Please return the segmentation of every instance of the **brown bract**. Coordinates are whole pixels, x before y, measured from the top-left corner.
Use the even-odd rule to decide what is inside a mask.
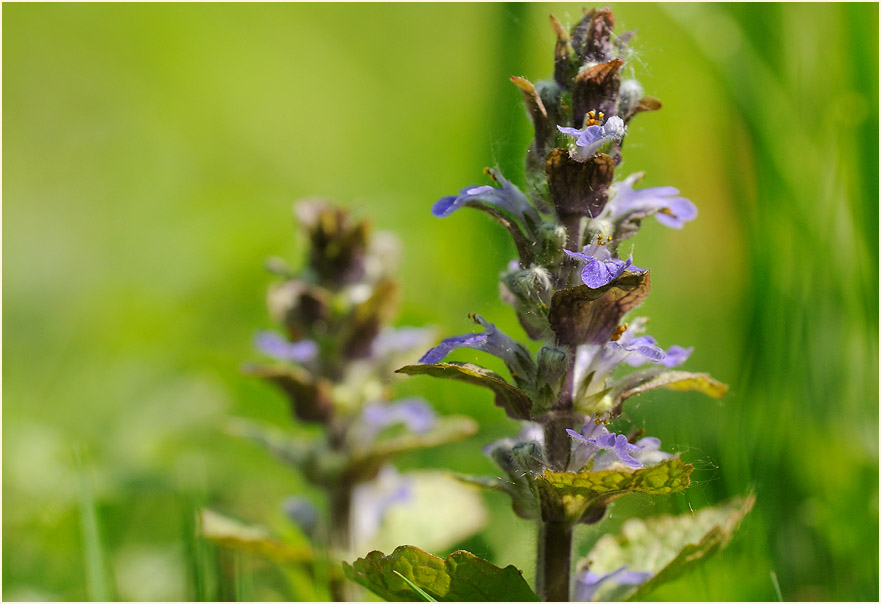
[[[557,291],[553,296],[548,318],[552,328],[557,336],[557,343],[561,345],[602,344],[608,341],[623,316],[642,302],[648,295],[650,288],[650,278],[648,272],[625,274],[608,285],[594,289],[584,285]]]
[[[594,110],[601,112],[608,116],[614,115],[616,111],[618,92],[620,85],[620,70],[625,62],[619,58],[613,58],[612,60],[592,66],[580,72],[576,78],[572,95],[573,107],[573,124],[580,128],[583,123],[585,116],[589,111]]]
[[[248,365],[243,368],[244,373],[262,378],[276,385],[288,397],[293,415],[302,422],[328,423],[333,413],[333,402],[331,396],[331,384],[326,379],[320,378],[315,379],[305,369],[294,366],[281,366]]]
[[[608,190],[613,180],[615,164],[611,156],[601,153],[596,155],[584,162],[575,161],[566,150],[554,149],[549,154],[545,165],[550,193],[559,217],[566,223],[569,216],[581,216],[596,217],[602,210],[608,200]]]
[[[370,229],[368,222],[354,220],[345,209],[332,206],[320,201],[312,201],[299,203],[295,212],[310,239],[309,266],[322,284],[331,287],[355,282],[362,278],[364,271],[364,261]]]

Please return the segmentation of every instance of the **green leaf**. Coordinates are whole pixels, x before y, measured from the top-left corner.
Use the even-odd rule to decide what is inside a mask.
[[[350,564],[343,563],[345,575],[389,601],[417,601],[421,599],[408,583],[412,583],[438,601],[540,601],[529,587],[521,572],[511,565],[501,569],[463,550],[455,552],[443,559],[411,546],[398,546],[390,556],[374,551]]]
[[[609,394],[612,400],[611,406],[613,415],[619,415],[623,401],[630,397],[653,389],[662,387],[673,390],[684,391],[692,390],[699,391],[713,398],[721,398],[728,392],[728,386],[704,373],[693,373],[682,371],[673,371],[661,368],[653,368],[635,372],[624,377],[614,385]]]
[[[262,447],[281,461],[296,467],[305,474],[308,480],[316,484],[333,484],[343,479],[348,480],[347,472],[351,462],[350,458],[340,451],[330,448],[325,440],[296,435],[273,426],[238,418],[228,421],[227,432],[231,434],[248,440]]]
[[[201,515],[201,523],[202,533],[204,537],[222,546],[232,549],[258,555],[280,563],[303,563],[310,562],[313,558],[311,548],[305,545],[298,547],[292,546],[274,538],[262,527],[250,526],[238,521],[208,509],[203,509]]]
[[[380,438],[368,452],[362,457],[374,457],[379,456],[386,458],[405,451],[433,447],[446,443],[461,440],[475,434],[478,427],[476,421],[466,416],[445,416],[437,419],[434,427],[427,432],[419,434],[404,432],[385,438]],[[355,462],[360,464],[362,458],[358,457]]]
[[[625,274],[611,283],[600,288],[592,289],[585,285],[559,290],[553,294],[548,319],[557,337],[557,343],[564,345],[599,344],[607,342],[623,316],[642,302],[651,290],[649,272]]]
[[[468,363],[449,362],[448,363],[408,365],[397,370],[397,373],[403,373],[409,375],[427,375],[440,378],[454,379],[489,388],[495,393],[495,404],[503,408],[509,417],[516,419],[530,419],[530,410],[532,406],[532,401],[526,393],[510,384],[497,374],[480,366]]]
[[[239,418],[234,418],[227,421],[226,432],[230,435],[245,439],[263,448],[282,461],[298,468],[302,468],[311,455],[311,451],[315,448],[316,444],[302,438],[296,438],[289,433],[275,427]]]
[[[382,437],[368,449],[348,455],[329,448],[324,441],[305,438],[272,426],[238,418],[228,421],[227,433],[250,441],[262,447],[280,460],[302,470],[310,480],[319,484],[331,483],[336,480],[360,481],[372,478],[389,458],[404,451],[426,448],[463,439],[476,433],[478,424],[467,416],[446,416],[437,419],[434,427],[426,433],[418,434],[402,431]]]
[[[598,599],[632,600],[644,598],[651,590],[691,569],[710,555],[726,547],[741,521],[752,508],[755,501],[754,494],[743,498],[737,498],[716,506],[677,516],[658,516],[647,520],[631,519],[624,524],[620,534],[616,536],[608,535],[602,536],[581,564],[590,564],[591,571],[601,575],[610,572],[626,564],[629,570],[653,572],[653,576],[640,586],[605,586],[596,593]]]
[[[486,476],[480,476],[461,474],[457,473],[453,475],[459,481],[476,486],[483,489],[495,491],[500,490],[505,490],[505,481],[501,477],[484,475]]]
[[[426,592],[419,587],[414,583],[405,577],[398,571],[392,571],[397,575],[401,577],[420,597],[422,601],[433,602],[437,602],[437,600],[433,598]]]
[[[454,477],[461,482],[483,489],[491,491],[500,491],[511,497],[513,510],[520,518],[531,519],[539,517],[541,511],[540,504],[535,493],[530,487],[530,483],[527,476],[524,476],[522,481],[517,482],[497,476],[482,476],[455,474]]]
[[[347,462],[343,475],[345,480],[360,481],[372,478],[390,458],[401,452],[431,447],[463,439],[476,433],[477,425],[473,419],[465,416],[449,416],[438,418],[435,425],[430,431],[420,434],[402,431],[390,436],[381,438],[368,449],[357,453]]]
[[[428,551],[445,550],[480,531],[487,524],[488,514],[481,494],[473,488],[465,485],[445,472],[437,471],[420,471],[403,474],[409,486],[410,497],[405,501],[389,507],[382,521],[378,534],[362,543],[357,543],[358,551],[369,551],[373,549],[388,551],[405,541]],[[437,501],[444,501],[443,505],[438,505]]]
[[[584,519],[590,510],[605,505],[614,499],[629,493],[668,494],[684,490],[688,485],[693,466],[683,463],[677,454],[654,466],[631,470],[615,469],[579,472],[555,472],[548,470],[536,480],[542,500],[543,513],[547,515],[546,519],[575,523]]]

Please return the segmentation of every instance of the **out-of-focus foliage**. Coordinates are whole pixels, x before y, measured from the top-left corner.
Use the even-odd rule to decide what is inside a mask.
[[[248,510],[246,519],[279,533],[289,530],[279,504],[289,494],[319,495],[257,448],[221,433],[230,413],[286,426],[286,404],[271,388],[238,372],[243,361],[254,360],[251,333],[267,325],[262,294],[271,278],[260,270],[266,256],[295,257],[304,247],[292,238],[291,202],[310,195],[340,200],[402,237],[403,325],[434,324],[442,335],[468,331],[467,312],[480,312],[510,334],[518,333],[517,318],[497,300],[496,278],[515,252],[500,229],[476,213],[440,220],[430,217],[431,203],[470,184],[484,184],[479,165],[492,165],[522,183],[521,157],[532,130],[509,74],[540,80],[551,71],[549,11],[568,24],[580,15],[581,5],[269,5],[9,4],[3,6],[4,257],[3,598],[83,599],[106,593],[127,599],[234,598],[323,599],[319,584],[296,570],[282,572],[254,557],[225,558],[192,538],[195,509]],[[878,5],[651,5],[612,4],[621,30],[638,29],[635,60],[625,66],[665,108],[635,120],[627,141],[625,172],[646,170],[645,186],[674,185],[697,204],[701,215],[679,235],[650,224],[635,242],[640,265],[652,268],[653,292],[643,309],[658,340],[696,347],[694,363],[733,387],[717,406],[695,395],[657,391],[630,400],[632,415],[666,443],[688,443],[681,458],[695,466],[690,489],[663,502],[646,497],[616,502],[603,531],[616,532],[619,517],[688,512],[753,489],[757,504],[726,552],[689,576],[652,592],[655,599],[775,600],[774,575],[786,600],[873,600],[878,598]],[[517,429],[486,391],[448,380],[408,380],[397,392],[427,396],[441,412],[473,414],[483,426],[475,439],[402,458],[404,468],[425,466],[478,474],[493,471],[480,446]],[[514,517],[503,494],[488,496],[493,513],[488,529],[464,545],[500,566],[514,564],[530,578],[534,524]],[[583,555],[601,535],[588,527],[577,533]],[[454,360],[487,363],[480,353],[462,350]],[[82,479],[93,485],[94,506],[83,496]]]
[[[624,523],[621,535],[604,535],[579,566],[597,575],[612,573],[618,568],[627,567],[651,572],[652,576],[646,582],[635,585],[615,585],[610,591],[606,585],[593,599],[599,601],[641,600],[659,585],[700,565],[705,558],[726,547],[740,523],[754,505],[756,499],[751,495],[744,498],[736,498],[714,507],[705,508],[696,513],[688,513],[677,516],[661,515],[646,520],[632,519]],[[608,583],[614,583],[614,577]]]

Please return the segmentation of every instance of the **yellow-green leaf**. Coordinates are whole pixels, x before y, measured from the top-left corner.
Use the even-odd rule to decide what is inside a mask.
[[[544,513],[553,515],[553,519],[573,523],[580,521],[587,511],[596,506],[604,505],[614,499],[628,493],[667,494],[683,490],[689,485],[689,477],[694,467],[683,463],[678,456],[673,456],[656,465],[635,470],[621,469],[612,469],[596,471],[572,472],[555,472],[548,470],[535,481],[541,493]]]
[[[428,375],[434,377],[459,380],[491,389],[495,395],[495,404],[503,408],[509,416],[515,419],[530,419],[530,410],[532,406],[532,401],[526,393],[510,384],[497,374],[480,366],[469,363],[448,362],[447,363],[408,365],[397,370],[397,373],[403,373],[409,375]]]
[[[279,563],[301,563],[310,562],[313,557],[311,548],[305,545],[299,546],[290,545],[275,538],[261,527],[248,525],[208,509],[203,509],[201,513],[201,524],[202,534],[205,538],[225,547],[258,555]]]
[[[693,373],[682,371],[674,371],[658,368],[653,368],[635,372],[625,377],[616,384],[609,396],[613,399],[611,406],[613,414],[620,414],[623,401],[632,396],[660,387],[680,391],[699,391],[713,398],[721,398],[728,392],[728,386],[704,373]]]

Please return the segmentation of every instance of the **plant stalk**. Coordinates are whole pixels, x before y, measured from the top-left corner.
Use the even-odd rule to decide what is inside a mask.
[[[346,483],[336,485],[329,490],[330,506],[330,525],[329,529],[330,539],[331,559],[338,559],[351,560],[353,551],[352,532],[352,498],[353,494],[351,485]],[[331,594],[334,601],[343,602],[360,600],[356,587],[339,574],[331,573],[330,586]]]
[[[548,521],[540,521],[538,539],[538,549],[536,574],[536,586],[539,597],[545,602],[560,602],[569,601],[569,591],[571,564],[572,536],[572,527],[564,522]]]
[[[550,510],[543,509],[539,526],[537,547],[536,586],[538,594],[543,601],[569,601],[573,527],[564,520],[559,518],[549,517]],[[558,401],[544,423],[545,461],[548,468],[554,471],[565,471],[569,463],[571,448],[571,439],[565,430],[578,422],[573,412],[575,347],[571,346],[569,352],[569,365],[564,376]]]

